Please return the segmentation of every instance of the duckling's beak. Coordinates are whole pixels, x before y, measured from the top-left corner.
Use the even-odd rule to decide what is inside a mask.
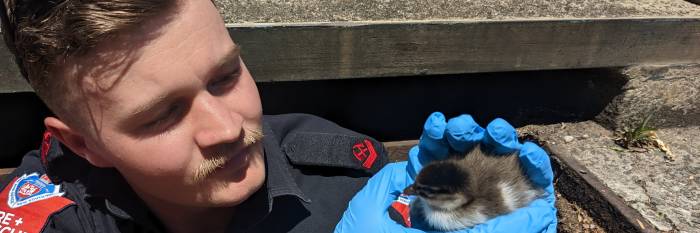
[[[414,188],[414,185],[413,184],[407,187],[403,190],[403,194],[410,195],[416,195],[416,192]]]

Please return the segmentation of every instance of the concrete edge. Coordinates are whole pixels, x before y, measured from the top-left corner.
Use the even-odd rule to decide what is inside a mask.
[[[660,16],[658,17],[627,17],[605,18],[549,18],[545,17],[541,18],[530,18],[500,19],[443,19],[421,20],[400,20],[402,21],[386,20],[358,21],[340,21],[318,22],[302,22],[280,23],[225,23],[226,28],[261,28],[284,27],[351,27],[377,25],[395,25],[432,24],[461,24],[500,23],[540,22],[580,21],[581,22],[606,21],[612,21],[647,20],[651,21],[658,20],[700,20],[700,16]]]
[[[567,196],[568,200],[577,202],[589,211],[590,214],[594,216],[594,221],[605,221],[597,223],[611,232],[639,232],[648,233],[659,232],[655,227],[636,210],[627,205],[625,201],[617,195],[574,158],[561,152],[558,146],[549,144],[544,146],[544,149],[549,152],[555,174],[559,174],[555,177],[555,183],[561,194]],[[578,189],[579,191],[575,193],[565,191],[568,188],[574,190]],[[560,179],[569,180],[569,182],[558,182]],[[572,187],[561,187],[567,184]],[[578,184],[578,188],[571,185]]]

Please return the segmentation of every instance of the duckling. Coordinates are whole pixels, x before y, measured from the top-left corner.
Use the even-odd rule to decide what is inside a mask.
[[[495,155],[483,150],[479,145],[466,154],[451,155],[449,159],[433,162],[424,167],[417,176],[414,183],[404,190],[404,194],[418,196],[410,205],[410,212],[411,218],[423,218],[428,225],[434,229],[442,231],[451,231],[471,227],[478,224],[483,223],[492,218],[509,213],[528,204],[544,194],[543,190],[534,186],[522,170],[517,152],[505,155]]]

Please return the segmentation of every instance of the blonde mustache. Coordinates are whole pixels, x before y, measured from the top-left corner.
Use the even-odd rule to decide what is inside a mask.
[[[207,177],[211,175],[216,169],[224,166],[226,162],[230,159],[228,149],[232,148],[229,144],[218,146],[212,155],[205,155],[205,159],[200,165],[195,172],[194,178],[193,178],[196,183],[200,183]],[[247,147],[256,143],[260,141],[264,136],[261,129],[257,128],[248,128],[244,127],[244,136],[242,142],[243,146]]]

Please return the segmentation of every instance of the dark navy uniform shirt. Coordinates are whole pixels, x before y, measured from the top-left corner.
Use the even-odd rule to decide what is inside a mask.
[[[263,120],[264,137],[263,142],[267,176],[263,187],[236,208],[236,214],[230,222],[226,232],[331,232],[347,207],[349,201],[365,184],[368,178],[387,163],[386,152],[380,143],[366,136],[353,132],[321,118],[304,114],[289,114],[274,116],[265,116]],[[41,150],[31,152],[24,157],[21,165],[2,184],[3,190],[0,200],[8,203],[0,203],[0,229],[14,230],[39,229],[43,232],[165,232],[164,228],[153,214],[136,195],[116,170],[94,167],[81,158],[62,148],[57,141],[46,135]]]

